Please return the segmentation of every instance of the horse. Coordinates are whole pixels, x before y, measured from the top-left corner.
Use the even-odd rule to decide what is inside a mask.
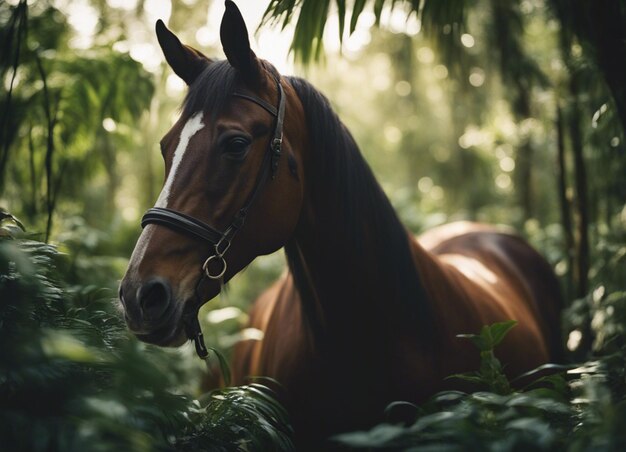
[[[155,32],[169,67],[189,86],[179,119],[160,142],[167,175],[156,205],[143,216],[142,229],[118,293],[129,329],[142,341],[165,346],[179,346],[189,339],[198,339],[197,309],[220,292],[222,286],[256,257],[284,248],[289,270],[255,301],[249,325],[265,332],[262,340],[239,343],[233,357],[234,382],[241,385],[247,376],[268,376],[280,384],[300,448],[307,448],[334,434],[369,427],[381,420],[385,406],[395,400],[422,402],[435,393],[455,385],[445,376],[478,368],[478,352],[457,334],[478,332],[483,325],[513,319],[518,322],[496,351],[509,376],[516,376],[560,357],[560,287],[550,265],[524,240],[511,231],[466,221],[437,227],[416,239],[402,224],[351,135],[322,94],[302,78],[281,76],[271,64],[257,57],[250,47],[246,24],[234,3],[227,0],[219,33],[226,60],[211,59],[183,43],[159,20]]]

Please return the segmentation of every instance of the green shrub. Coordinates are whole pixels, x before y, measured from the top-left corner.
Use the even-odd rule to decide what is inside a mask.
[[[193,365],[179,352],[145,345],[130,336],[114,307],[111,291],[91,286],[65,286],[58,268],[63,267],[64,256],[54,247],[28,238],[11,218],[5,218],[0,226],[0,339],[0,430],[3,450],[46,451],[50,450],[75,451],[225,450],[225,445],[239,444],[242,450],[291,449],[291,432],[284,409],[274,400],[270,390],[258,384],[240,388],[228,388],[208,396],[203,405],[184,389],[198,385]]]
[[[515,322],[506,322],[484,327],[479,335],[460,335],[471,340],[481,352],[481,365],[479,371],[452,376],[489,388],[491,392],[464,393],[457,391],[439,392],[427,403],[420,407],[404,402],[391,404],[386,411],[388,421],[369,430],[338,435],[333,440],[347,448],[373,450],[449,451],[484,450],[501,451],[524,450],[623,450],[626,446],[626,403],[624,387],[624,354],[606,357],[565,371],[565,366],[547,365],[526,375],[540,374],[539,370],[554,370],[559,372],[537,378],[522,390],[514,391],[493,354],[493,350]],[[403,410],[402,417],[395,414],[396,409]],[[414,421],[405,423],[411,413]],[[621,388],[616,389],[615,382],[621,382]]]

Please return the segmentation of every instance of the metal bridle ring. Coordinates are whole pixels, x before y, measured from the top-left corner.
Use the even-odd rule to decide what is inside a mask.
[[[218,254],[208,257],[202,266],[202,268],[206,275],[210,279],[217,280],[221,279],[224,275],[227,269],[227,264],[225,260],[221,254]],[[209,265],[212,261],[217,259],[221,260],[222,270],[216,275],[212,275],[210,272]]]

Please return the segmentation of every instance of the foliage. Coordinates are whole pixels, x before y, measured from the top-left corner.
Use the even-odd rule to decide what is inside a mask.
[[[205,415],[192,427],[187,429],[188,433],[176,443],[177,450],[188,451],[196,451],[199,444],[211,444],[211,450],[229,451],[234,449],[255,451],[272,450],[289,451],[295,449],[291,439],[292,431],[290,426],[285,420],[289,418],[284,408],[276,401],[272,392],[265,386],[255,383],[239,387],[228,388],[211,393]],[[224,428],[224,419],[229,419],[230,428]]]
[[[118,314],[112,309],[111,292],[92,286],[65,286],[61,269],[66,258],[55,247],[30,239],[8,214],[3,214],[0,244],[0,341],[4,345],[0,351],[0,436],[6,450],[156,450],[223,450],[223,444],[240,444],[243,450],[261,450],[274,447],[289,451],[291,443],[286,411],[274,400],[272,391],[258,383],[240,388],[229,388],[210,394],[203,404],[183,389],[194,385],[195,371],[180,353],[144,345],[130,337]]]
[[[567,295],[581,297],[587,293],[593,228],[611,224],[624,207],[625,188],[622,176],[626,164],[623,128],[626,123],[624,88],[626,11],[620,2],[613,2],[610,8],[578,1],[571,3],[558,0],[477,0],[472,2],[391,0],[347,2],[339,1],[271,0],[265,12],[263,25],[295,25],[292,47],[296,60],[310,62],[320,58],[326,30],[336,16],[340,36],[345,44],[353,34],[373,37],[366,53],[347,50],[342,60],[353,58],[355,65],[340,70],[351,75],[344,86],[336,86],[336,79],[326,84],[338,93],[331,96],[353,106],[362,138],[357,141],[370,144],[375,165],[384,170],[380,149],[401,151],[408,162],[406,181],[397,177],[398,169],[389,179],[395,187],[402,184],[402,201],[424,217],[424,200],[435,187],[436,207],[455,218],[500,221],[523,229],[536,220],[543,226],[560,224],[564,230],[561,241],[561,270]],[[364,106],[356,97],[372,94],[342,95],[358,82],[358,68],[370,64],[376,69],[367,80],[375,92],[379,79],[382,93]],[[494,107],[505,101],[514,126],[505,125],[503,110]],[[423,223],[409,218],[409,224],[420,230]],[[377,47],[378,36],[385,36],[383,48]],[[381,125],[388,142],[380,144]],[[560,177],[560,186],[553,185],[555,171]],[[373,118],[372,105],[382,113]],[[382,74],[390,66],[388,83]],[[411,20],[418,31],[409,29]],[[332,61],[333,68],[343,61]],[[405,27],[397,25],[404,18]]]
[[[382,424],[367,432],[358,432],[341,435],[335,438],[341,443],[354,448],[365,448],[391,450],[477,450],[516,450],[520,448],[536,447],[540,450],[551,450],[564,446],[571,408],[560,401],[542,396],[519,394],[504,396],[486,392],[467,394],[456,392],[443,392],[436,395],[416,422],[409,426]]]
[[[511,388],[507,379],[503,372],[502,366],[499,360],[495,357],[494,352],[495,347],[502,341],[510,329],[516,325],[517,321],[510,321],[497,323],[483,326],[480,334],[466,334],[458,335],[457,337],[471,340],[472,342],[480,351],[481,363],[478,371],[469,373],[457,374],[450,377],[475,383],[486,384],[489,390],[497,394],[505,395],[511,393]]]
[[[271,0],[265,11],[262,24],[266,25],[280,23],[283,28],[289,23],[296,22],[296,27],[292,43],[292,48],[297,60],[307,63],[314,59],[320,59],[323,49],[323,40],[327,19],[330,14],[332,4],[336,3],[339,25],[339,39],[343,40],[345,36],[354,33],[358,22],[368,5],[374,15],[376,25],[380,25],[385,8],[405,7],[406,15],[418,14],[427,34],[434,37],[448,35],[450,39],[446,40],[448,52],[451,58],[458,55],[458,47],[455,43],[464,31],[466,11],[466,2],[455,0],[444,2],[433,0],[420,1],[410,0],[401,1],[395,0],[378,0],[372,1],[358,0],[350,4],[344,0],[324,0],[320,1],[302,0]]]
[[[3,1],[0,5],[0,34],[8,43],[0,59],[0,76],[10,76],[11,81],[0,105],[3,119],[0,130],[0,189],[13,200],[11,208],[20,211],[32,222],[46,218],[46,238],[51,234],[53,214],[61,200],[71,199],[99,169],[107,174],[109,195],[98,200],[104,204],[109,203],[105,212],[110,212],[117,184],[116,145],[132,143],[132,138],[123,127],[137,121],[148,107],[154,92],[154,85],[150,75],[126,53],[112,51],[109,45],[81,51],[70,47],[68,40],[69,26],[63,13],[48,2],[33,2],[20,1],[15,7]],[[74,199],[78,206],[83,199]]]
[[[505,379],[492,350],[497,344],[491,326],[468,339],[481,345],[482,364],[478,371],[457,375],[491,392],[439,394],[422,407],[399,401],[387,408],[388,422],[368,432],[345,434],[340,441],[354,447],[413,449],[523,449],[624,450],[626,377],[625,372],[626,282],[626,147],[624,137],[625,12],[623,3],[550,0],[355,0],[270,0],[263,24],[295,25],[293,49],[297,61],[327,58],[328,66],[308,67],[309,77],[326,93],[354,136],[406,224],[414,233],[457,218],[515,225],[558,270],[569,306],[564,315],[564,332],[574,360],[586,363],[575,370],[543,379],[521,390]],[[0,215],[0,448],[102,450],[202,449],[212,447],[290,448],[290,431],[282,409],[257,385],[220,391],[198,400],[199,365],[188,352],[165,351],[138,343],[127,332],[111,302],[139,231],[139,215],[155,201],[162,178],[158,139],[169,126],[183,93],[172,89],[169,70],[150,68],[134,58],[130,43],[155,41],[143,12],[149,2],[139,1],[132,12],[106,1],[84,1],[100,15],[90,48],[77,47],[70,9],[77,1],[14,0],[0,3],[0,202],[44,234],[30,235],[3,210]],[[242,331],[248,306],[283,270],[283,258],[277,254],[259,259],[200,314],[207,342],[228,352],[237,341],[256,331]],[[208,0],[173,0],[169,24],[189,43],[215,57],[218,51],[198,45],[196,31],[205,26]],[[336,18],[343,54],[325,53],[323,35]],[[355,49],[347,44],[356,33],[368,44]],[[563,187],[556,187],[554,173],[563,175]],[[48,235],[55,248],[37,241]],[[589,236],[587,253],[579,244]],[[578,265],[588,252],[588,267]],[[264,412],[268,423],[255,421]]]
[[[202,403],[181,388],[188,387],[194,373],[180,354],[140,344],[127,333],[118,316],[111,312],[110,294],[94,287],[66,286],[61,282],[64,257],[54,247],[28,238],[14,218],[4,212],[0,243],[0,341],[11,346],[0,349],[0,414],[3,444],[12,449],[110,450],[115,447],[127,450],[246,450],[293,450],[287,414],[267,387],[255,383],[239,388],[228,388],[210,393]],[[521,390],[513,391],[492,351],[514,325],[513,321],[484,327],[479,334],[461,336],[474,342],[482,357],[480,370],[460,376],[489,388],[491,392],[462,393],[453,390],[436,394],[429,402],[419,407],[408,403],[392,403],[386,413],[389,422],[365,432],[347,433],[334,438],[345,447],[393,450],[465,450],[469,449],[514,450],[522,448],[586,450],[590,448],[616,451],[626,445],[624,434],[626,381],[623,336],[624,293],[596,291],[590,301],[595,308],[593,316],[613,310],[614,327],[604,319],[593,322],[598,330],[606,333],[595,347],[604,355],[569,372],[544,376]]]
[[[405,403],[390,405],[386,412],[388,421],[369,430],[338,435],[333,439],[348,448],[359,449],[446,451],[469,450],[524,450],[531,448],[542,450],[620,450],[626,445],[626,393],[624,385],[625,360],[623,352],[584,365],[566,372],[554,373],[537,378],[522,390],[513,391],[493,356],[493,349],[515,323],[505,322],[484,327],[479,335],[467,335],[481,352],[481,367],[479,372],[461,375],[464,379],[490,387],[493,392],[464,393],[457,391],[445,391],[437,394],[421,407]],[[565,366],[543,366],[537,370],[560,370]],[[394,415],[398,407],[403,410],[402,416]]]

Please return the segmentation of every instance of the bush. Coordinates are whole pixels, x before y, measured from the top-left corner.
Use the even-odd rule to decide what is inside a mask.
[[[111,299],[115,295],[108,289],[83,284],[67,285],[67,258],[54,247],[29,238],[15,220],[4,213],[0,229],[0,346],[0,436],[3,450],[126,450],[133,451],[156,450],[293,450],[292,433],[286,412],[266,386],[256,383],[237,388],[224,388],[199,397],[197,391],[199,374],[197,361],[176,350],[167,350],[140,343],[128,333]],[[476,384],[477,392],[448,391],[437,394],[422,407],[406,402],[392,402],[385,412],[387,421],[369,430],[342,434],[331,440],[337,447],[373,450],[573,450],[626,450],[626,412],[625,293],[599,285],[586,297],[575,302],[565,313],[566,331],[570,332],[570,349],[580,348],[581,330],[589,334],[590,360],[575,366],[548,365],[529,373],[524,380],[535,379],[523,388],[507,380],[493,351],[515,322],[485,326],[479,334],[464,335],[458,340],[472,340],[481,355],[481,367],[475,371],[449,377]]]
[[[225,445],[239,444],[242,449],[262,450],[271,449],[290,450],[291,432],[284,409],[275,401],[270,389],[258,384],[221,390],[205,397],[206,403],[201,403],[183,388],[197,386],[193,367],[180,352],[143,345],[128,334],[111,299],[111,292],[92,286],[65,286],[59,269],[65,257],[54,247],[28,238],[12,218],[5,218],[0,228],[0,301],[0,377],[0,434],[3,450],[124,451],[173,450],[224,450]]]
[[[537,378],[521,390],[513,390],[492,351],[512,326],[511,321],[483,328],[480,335],[461,335],[472,340],[482,354],[480,371],[454,376],[487,388],[494,392],[465,393],[457,391],[440,392],[421,408],[407,403],[392,403],[385,412],[389,421],[370,430],[339,435],[333,439],[344,447],[355,449],[430,451],[495,450],[499,451],[522,450],[622,450],[626,449],[626,400],[624,388],[625,354],[613,354],[580,366],[569,366],[547,365],[531,372],[527,376],[551,370],[559,372]]]

